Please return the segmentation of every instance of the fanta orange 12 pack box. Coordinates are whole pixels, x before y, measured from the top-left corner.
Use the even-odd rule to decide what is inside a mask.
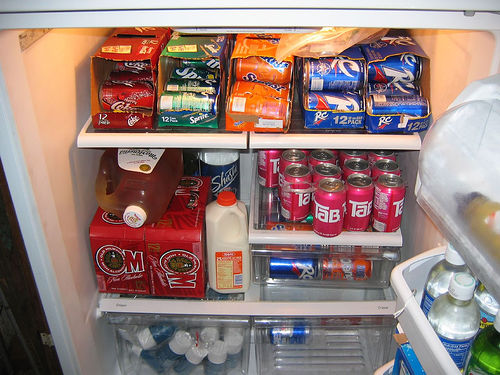
[[[204,298],[206,290],[206,262],[204,221],[205,217],[205,210],[210,192],[210,177],[182,177],[166,213],[157,223],[145,227],[145,241],[148,254],[149,274],[151,286],[151,294],[155,296],[198,298]]]
[[[294,60],[293,55],[282,61],[277,61],[275,57],[281,34],[238,34],[233,51],[231,55],[230,72],[228,83],[228,97],[226,101],[226,130],[235,131],[280,132],[286,132],[290,126],[293,97],[293,80]]]
[[[170,29],[164,28],[142,27],[144,28],[117,28],[91,58],[91,114],[93,127],[99,129],[152,129],[154,124],[156,101],[157,69],[159,57],[170,36]]]
[[[144,240],[144,228],[133,228],[125,224],[122,219],[98,208],[89,228],[90,241],[99,291],[105,293],[136,294],[149,294],[150,292],[147,270],[145,245]]]

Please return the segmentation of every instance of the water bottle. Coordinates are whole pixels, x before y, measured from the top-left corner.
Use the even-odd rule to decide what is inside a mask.
[[[141,357],[149,364],[155,364],[154,368],[160,368],[164,370],[168,369],[177,361],[183,357],[186,352],[190,349],[193,344],[193,338],[187,331],[181,330],[177,330],[173,337],[169,342],[162,345],[156,349],[148,350],[143,350],[141,353]]]
[[[455,250],[451,244],[448,245],[445,251],[445,258],[432,267],[428,275],[425,285],[421,304],[421,308],[426,316],[427,316],[430,309],[435,299],[441,295],[447,293],[451,278],[456,272],[467,272],[468,269],[459,253]]]
[[[192,373],[203,360],[206,356],[208,352],[206,348],[200,346],[196,345],[192,345],[186,353],[184,357],[180,358],[173,366],[173,372],[178,375],[187,375]]]
[[[244,203],[238,200],[233,192],[223,191],[218,195],[217,200],[208,204],[206,208],[206,237],[209,284],[212,289],[219,293],[242,293],[248,290],[250,282],[250,253],[248,239],[248,231],[247,212]]]
[[[150,349],[162,343],[173,335],[175,331],[175,326],[169,325],[164,325],[159,324],[155,325],[152,325],[141,330],[137,334],[137,338],[140,344],[143,349]]]
[[[180,149],[107,149],[101,157],[95,184],[95,191],[98,204],[103,210],[114,214],[123,219],[126,224],[135,228],[158,221],[165,212],[176,189],[183,173],[182,153]]]
[[[225,374],[226,370],[225,364],[227,357],[227,349],[224,341],[217,340],[209,347],[208,351],[207,360],[205,364],[205,375],[220,375]]]
[[[243,349],[244,338],[243,329],[235,327],[225,327],[223,339],[227,350],[226,367],[227,369],[231,369],[236,368],[241,365],[242,358],[243,354],[242,347]]]
[[[428,321],[437,334],[442,343],[459,369],[463,370],[466,359],[474,338],[479,329],[480,314],[478,306],[474,299],[474,293],[476,281],[474,277],[468,273],[464,272],[459,272],[454,274],[450,282],[448,293],[442,295],[435,300],[428,314]]]
[[[500,312],[497,312],[493,325],[487,327],[481,331],[474,341],[467,360],[466,369],[464,373],[468,375],[500,374]]]
[[[493,324],[498,311],[499,311],[499,307],[498,303],[493,296],[489,293],[484,284],[480,283],[476,289],[474,296],[477,303],[480,309],[481,318],[480,327],[481,330]]]

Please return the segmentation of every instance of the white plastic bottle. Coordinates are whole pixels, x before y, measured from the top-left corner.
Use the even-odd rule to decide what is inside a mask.
[[[467,272],[468,269],[459,253],[455,250],[451,244],[448,245],[445,252],[445,258],[432,267],[428,275],[424,288],[421,304],[421,308],[426,316],[427,316],[430,309],[435,299],[448,292],[450,281],[454,274],[458,272]]]
[[[242,293],[248,290],[250,282],[250,253],[248,239],[248,228],[247,211],[243,202],[237,200],[236,195],[230,191],[223,191],[218,195],[217,199],[206,206],[206,230],[209,285],[215,291],[221,293]]]

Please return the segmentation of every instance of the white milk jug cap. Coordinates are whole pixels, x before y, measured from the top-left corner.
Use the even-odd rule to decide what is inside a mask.
[[[221,364],[225,362],[226,361],[228,352],[225,344],[224,341],[218,340],[216,340],[210,348],[208,352],[208,359],[211,363],[216,364]]]
[[[461,256],[453,246],[449,243],[448,244],[445,253],[445,257],[446,261],[454,265],[464,265],[465,263],[462,257]]]
[[[145,210],[141,207],[136,205],[129,205],[125,210],[123,215],[123,219],[125,223],[129,226],[134,228],[138,228],[142,226],[145,222],[147,218],[147,214]]]
[[[470,300],[473,296],[475,288],[475,280],[473,276],[468,273],[464,272],[457,272],[453,277],[450,282],[449,289],[449,294],[456,299],[465,301]]]

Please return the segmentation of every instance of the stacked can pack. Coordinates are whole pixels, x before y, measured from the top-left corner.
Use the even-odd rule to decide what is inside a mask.
[[[361,93],[365,86],[366,78],[366,63],[359,47],[355,46],[346,50],[340,55],[332,57],[310,58],[303,59],[303,100],[305,123],[305,128],[333,128],[337,129],[356,128],[362,128],[364,124],[364,100]]]

